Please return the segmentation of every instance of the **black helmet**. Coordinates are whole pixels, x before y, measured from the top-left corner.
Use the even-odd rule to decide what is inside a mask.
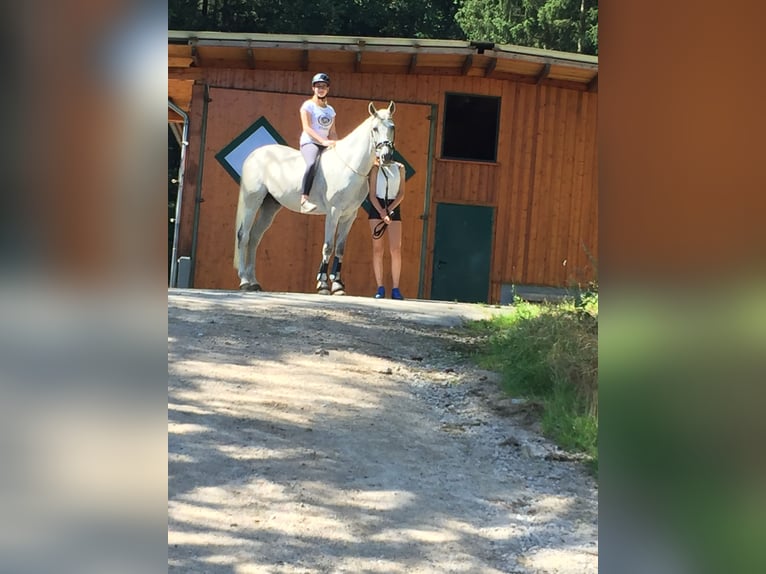
[[[312,79],[312,87],[317,83],[322,82],[326,82],[329,86],[330,82],[330,79],[328,75],[324,73],[317,73]]]

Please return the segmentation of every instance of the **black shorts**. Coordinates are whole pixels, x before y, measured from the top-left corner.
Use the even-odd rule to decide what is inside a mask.
[[[370,205],[368,209],[368,219],[373,220],[382,220],[380,215],[370,201]],[[391,221],[401,221],[400,205],[398,205],[390,215]],[[379,203],[386,208],[393,203],[396,199],[383,200],[385,199],[378,198]]]

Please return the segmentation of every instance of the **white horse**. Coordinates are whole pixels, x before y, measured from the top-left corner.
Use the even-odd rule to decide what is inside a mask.
[[[377,156],[383,162],[389,162],[393,155],[395,126],[392,118],[396,105],[391,101],[387,109],[377,110],[371,101],[368,107],[369,117],[332,148],[323,151],[320,156],[309,198],[318,207],[308,215],[325,214],[325,233],[322,251],[322,261],[317,278],[317,291],[321,294],[345,294],[345,288],[341,279],[341,266],[347,237],[361,205],[368,194],[368,175]],[[300,213],[300,199],[305,162],[299,150],[283,145],[274,144],[260,147],[249,154],[243,164],[237,213],[234,264],[240,279],[240,290],[260,291],[261,287],[256,277],[256,250],[263,236],[282,206]],[[334,249],[335,255],[331,274],[332,288],[328,285],[328,263]]]

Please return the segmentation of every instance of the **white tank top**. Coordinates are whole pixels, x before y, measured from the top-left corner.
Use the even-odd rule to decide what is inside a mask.
[[[378,166],[376,185],[376,196],[381,199],[386,199],[386,184],[388,181],[388,191],[387,195],[389,200],[395,199],[398,194],[400,186],[400,168],[401,164],[397,162],[392,162],[394,163]]]
[[[320,134],[325,139],[329,139],[330,128],[332,127],[336,113],[333,107],[329,104],[325,107],[318,106],[313,100],[306,100],[299,109],[308,111],[310,127]],[[303,130],[300,137],[300,145],[308,143],[319,143]]]

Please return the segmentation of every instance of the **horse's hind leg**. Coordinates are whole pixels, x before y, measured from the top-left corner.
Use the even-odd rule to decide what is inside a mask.
[[[252,229],[260,208],[259,202],[248,197],[249,201],[244,199],[241,194],[238,211],[238,227],[236,232],[235,255],[235,263],[240,281],[239,289],[246,290],[261,290],[255,278],[254,263],[254,253],[250,249]]]
[[[272,223],[276,215],[282,207],[271,195],[266,195],[255,219],[248,241],[247,250],[251,258],[252,277],[247,279],[252,279],[251,286],[246,290],[257,291],[261,291],[261,286],[257,280],[256,271],[256,256],[257,248],[263,236]]]

